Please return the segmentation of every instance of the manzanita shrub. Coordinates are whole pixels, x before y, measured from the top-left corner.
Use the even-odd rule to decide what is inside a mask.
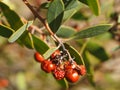
[[[6,4],[1,1],[0,2],[0,11],[1,16],[0,20],[2,21],[0,24],[0,36],[7,38],[8,38],[8,42],[11,43],[17,42],[19,45],[27,47],[27,48],[36,50],[35,55],[34,53],[35,60],[39,63],[41,63],[41,69],[47,73],[52,73],[56,80],[64,87],[68,88],[68,82],[73,83],[78,82],[79,80],[82,76],[86,76],[90,82],[94,85],[93,76],[93,70],[90,65],[89,58],[87,57],[87,53],[91,53],[94,56],[103,61],[107,60],[109,58],[106,52],[103,47],[102,48],[99,44],[84,38],[88,38],[93,37],[106,32],[111,28],[111,25],[107,24],[95,25],[97,26],[89,27],[85,27],[88,29],[77,31],[73,28],[69,26],[64,26],[64,22],[72,17],[81,7],[81,3],[82,3],[89,7],[91,10],[95,15],[99,15],[100,13],[100,8],[99,1],[97,0],[49,0],[44,3],[40,4],[40,9],[46,9],[47,12],[44,18],[40,15],[36,9],[26,0],[22,0],[26,6],[30,9],[34,16],[34,17],[39,19],[43,25],[45,29],[40,31],[34,28],[35,25],[33,25],[34,19],[31,21],[21,19],[21,17],[11,9]],[[79,43],[81,47],[81,51],[76,50],[69,41],[71,42],[73,41]],[[7,23],[3,23],[5,22],[3,18],[7,19]],[[48,40],[45,38],[50,38],[49,42],[45,41]]]

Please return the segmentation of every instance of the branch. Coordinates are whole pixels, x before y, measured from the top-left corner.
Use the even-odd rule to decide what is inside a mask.
[[[32,12],[34,14],[35,18],[38,18],[42,23],[51,35],[53,36],[54,34],[50,28],[49,28],[48,24],[44,18],[38,14],[39,13],[35,10],[33,8],[29,3],[27,0],[23,0],[23,1],[26,5]],[[57,41],[58,41],[58,40],[57,39]]]

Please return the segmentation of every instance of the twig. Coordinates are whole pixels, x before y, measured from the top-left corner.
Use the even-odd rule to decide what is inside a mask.
[[[27,0],[23,0],[23,1],[26,5],[32,12],[34,14],[35,18],[38,18],[42,23],[50,34],[56,41],[60,44],[64,51],[66,51],[69,57],[70,61],[74,60],[72,58],[72,56],[71,58],[69,51],[68,53],[68,49],[67,51],[64,45],[60,39],[56,36],[57,35],[53,33],[49,26],[47,21],[46,20],[46,19],[39,15],[37,11],[34,9],[33,8],[29,3]]]

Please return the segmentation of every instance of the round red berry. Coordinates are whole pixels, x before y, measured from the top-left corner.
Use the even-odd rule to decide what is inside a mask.
[[[66,72],[65,76],[68,81],[74,83],[78,81],[80,76],[79,76],[77,71],[72,69],[70,69],[67,71]]]
[[[60,68],[56,68],[53,73],[53,76],[58,80],[59,80],[63,79],[65,75],[65,71],[64,70]]]
[[[42,70],[43,70],[48,73],[54,70],[55,70],[56,66],[56,65],[51,62],[52,61],[45,60],[41,62],[41,66]]]
[[[76,62],[71,63],[68,61],[67,61],[64,66],[65,68],[65,70],[71,69],[75,69],[77,65]]]
[[[60,55],[60,51],[58,50],[56,50],[51,56],[51,58],[54,58],[58,55]]]
[[[45,60],[41,54],[37,52],[34,54],[34,57],[37,62],[41,62]]]

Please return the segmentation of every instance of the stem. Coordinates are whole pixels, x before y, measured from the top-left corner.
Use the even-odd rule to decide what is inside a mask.
[[[27,0],[23,0],[23,1],[26,5],[32,12],[34,14],[35,18],[38,18],[42,23],[50,34],[62,47],[64,51],[66,51],[68,55],[71,62],[73,61],[73,60],[69,52],[68,53],[68,49],[67,51],[64,45],[60,39],[56,36],[57,35],[53,33],[49,26],[47,20],[46,22],[46,18],[45,20],[42,16],[41,17],[35,9],[33,9],[33,5],[32,7]]]
[[[34,10],[32,6],[31,6],[27,0],[23,0],[23,1],[26,5],[32,12],[34,14],[35,18],[38,18],[42,23],[51,35],[55,35],[54,34],[50,28],[49,28],[48,24],[44,18],[38,14],[36,10]]]
[[[63,48],[64,50],[65,48],[63,44],[57,36],[53,33],[48,24],[46,20],[46,18],[45,20],[42,16],[41,17],[35,9],[33,9],[33,8],[29,3],[27,0],[23,0],[23,1],[30,10],[31,10],[35,17],[39,19],[45,27],[52,37],[55,37],[53,38],[57,40],[56,41],[60,43]]]

